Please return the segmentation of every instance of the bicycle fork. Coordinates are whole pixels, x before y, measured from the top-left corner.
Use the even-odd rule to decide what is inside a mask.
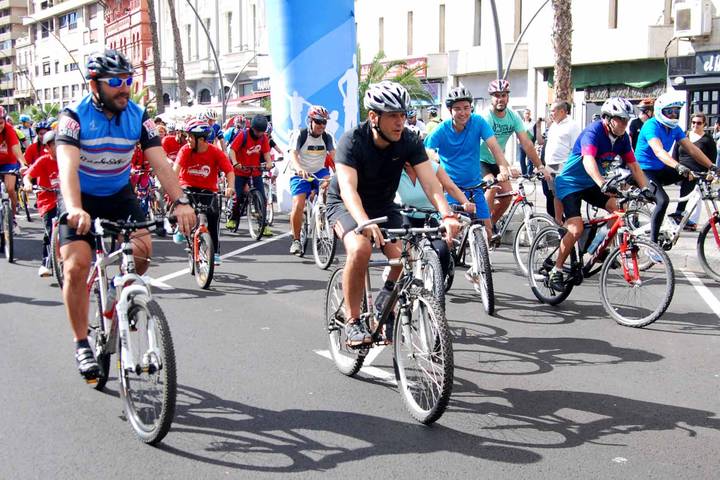
[[[142,373],[152,374],[162,369],[161,358],[157,346],[157,339],[154,332],[154,318],[148,313],[148,324],[147,328],[148,342],[148,350],[143,353],[141,363],[135,363],[135,347],[130,338],[131,327],[129,321],[128,312],[132,304],[140,305],[146,307],[150,297],[150,293],[141,278],[136,275],[126,275],[114,279],[115,288],[121,290],[116,306],[121,349],[121,360],[118,365],[118,369],[124,372],[132,372],[138,375]],[[134,280],[134,284],[123,287],[129,280]]]

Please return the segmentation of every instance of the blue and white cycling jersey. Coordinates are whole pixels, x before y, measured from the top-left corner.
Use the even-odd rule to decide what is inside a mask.
[[[124,111],[109,118],[92,102],[92,94],[65,108],[60,116],[56,141],[58,145],[71,145],[80,149],[80,162],[78,171],[81,193],[97,196],[111,196],[129,184],[131,162],[136,144],[140,143],[142,150],[162,145],[153,120],[149,118],[145,109],[130,101]]]

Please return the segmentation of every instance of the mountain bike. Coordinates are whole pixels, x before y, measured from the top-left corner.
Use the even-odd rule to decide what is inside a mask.
[[[59,225],[60,213],[62,209],[61,205],[60,188],[49,188],[41,187],[36,185],[32,187],[34,192],[45,192],[54,193],[57,197],[57,205],[56,210],[57,214],[53,217],[51,227],[49,250],[49,267],[52,271],[53,276],[58,283],[58,287],[62,290],[64,281],[63,266],[62,256],[60,252],[59,233]]]
[[[136,274],[130,234],[142,229],[156,229],[162,227],[162,221],[126,222],[113,222],[95,218],[93,232],[95,243],[95,260],[87,279],[87,287],[95,306],[90,309],[88,338],[102,372],[98,378],[90,381],[98,391],[103,389],[109,377],[110,358],[113,353],[119,355],[117,361],[120,397],[123,403],[125,414],[137,437],[146,444],[157,444],[165,437],[171,426],[175,410],[177,386],[174,348],[168,324],[163,312],[151,294],[149,277]],[[117,251],[107,252],[103,239],[105,235],[120,236],[120,246]],[[120,260],[120,272],[112,278],[108,278],[108,266]],[[66,214],[62,214],[60,221],[66,223]]]
[[[251,181],[245,192],[236,192],[235,197],[235,202],[240,202],[238,206],[238,221],[234,229],[230,229],[233,233],[237,232],[242,215],[247,215],[249,234],[255,240],[260,240],[266,225],[266,208],[265,201],[261,192],[253,186]],[[227,202],[225,208],[229,209],[226,213],[227,218],[231,218],[232,214],[233,202]],[[258,170],[262,172],[265,168],[252,166],[254,167],[242,167],[243,170],[249,171]]]
[[[320,269],[325,270],[331,265],[334,259],[337,246],[337,238],[327,216],[327,208],[326,201],[329,178],[325,179],[317,177],[313,174],[309,174],[308,179],[319,181],[319,188],[307,196],[303,213],[303,220],[300,232],[300,239],[301,248],[299,257],[305,256],[308,242],[312,238],[312,250],[315,263]]]
[[[20,181],[16,186],[17,193],[18,197],[17,205],[20,210],[24,211],[27,222],[32,222],[29,206],[29,198],[27,193],[21,187]]]
[[[635,234],[627,222],[628,212],[622,209],[629,201],[641,202],[646,201],[638,189],[619,192],[619,210],[604,217],[584,221],[584,232],[575,244],[562,269],[565,279],[563,289],[556,290],[550,283],[549,275],[556,262],[561,241],[568,232],[565,227],[547,227],[539,232],[531,247],[528,265],[528,278],[533,293],[542,303],[557,305],[566,299],[574,287],[600,271],[600,297],[605,311],[619,324],[632,327],[643,327],[655,321],[666,311],[673,297],[675,284],[674,270],[669,257],[659,246]],[[606,231],[606,236],[599,236],[596,242],[595,236]]]
[[[10,196],[5,186],[4,179],[6,175],[17,175],[17,170],[6,172],[0,172],[0,247],[4,252],[6,260],[11,263],[14,261],[14,230],[15,217]]]
[[[263,171],[263,180],[266,203],[266,223],[268,226],[272,226],[274,222],[275,208],[276,210],[275,203],[277,202],[276,183],[276,177],[272,175],[272,171]]]
[[[330,352],[338,370],[345,375],[354,376],[360,369],[370,349],[377,345],[393,343],[393,360],[396,380],[404,403],[411,416],[421,423],[430,424],[438,420],[446,410],[452,390],[454,369],[452,346],[447,322],[442,308],[432,294],[423,287],[423,279],[416,277],[414,263],[418,261],[417,255],[423,255],[426,250],[417,247],[426,234],[437,234],[443,231],[442,227],[428,228],[402,228],[383,230],[386,241],[400,241],[402,246],[402,253],[399,259],[377,261],[371,260],[365,275],[365,286],[360,321],[365,322],[372,335],[372,343],[356,347],[348,346],[345,330],[346,320],[343,292],[343,266],[332,272],[326,291],[323,322],[329,337]],[[375,311],[369,267],[383,267],[390,265],[402,265],[402,273],[381,312]],[[369,225],[386,222],[387,217],[368,220],[354,230],[358,234]]]
[[[152,170],[133,170],[132,173],[138,180],[135,189],[140,205],[145,215],[148,220],[153,220],[157,218],[164,218],[166,215],[166,208],[164,196],[158,186]],[[159,229],[155,233],[163,237],[165,233],[164,229]]]
[[[186,237],[187,245],[188,259],[190,270],[190,274],[195,277],[196,283],[203,289],[208,289],[212,281],[214,273],[214,257],[216,249],[208,229],[208,212],[217,208],[217,200],[220,196],[216,193],[192,192],[186,192],[197,215],[197,223],[191,232],[190,236]],[[200,200],[204,198],[211,200],[206,203]]]

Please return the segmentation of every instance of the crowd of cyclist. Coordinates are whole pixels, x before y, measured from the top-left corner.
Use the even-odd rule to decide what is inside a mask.
[[[641,106],[642,120],[634,147],[627,130],[635,111],[632,103],[620,97],[610,98],[601,107],[601,118],[589,124],[568,146],[565,163],[546,168],[536,150],[521,117],[509,107],[510,83],[501,79],[489,83],[490,107],[481,114],[474,113],[475,97],[466,87],[450,88],[444,103],[451,117],[441,122],[436,107],[430,108],[427,124],[418,119],[407,90],[397,83],[385,81],[370,86],[363,100],[369,117],[337,141],[324,131],[330,115],[321,105],[309,108],[306,127],[292,135],[289,147],[290,187],[292,197],[290,254],[300,253],[300,230],[305,201],[327,179],[327,216],[347,253],[343,282],[348,345],[357,346],[372,341],[366,325],[360,321],[364,277],[374,244],[390,259],[400,256],[399,245],[384,243],[381,227],[399,227],[404,223],[398,203],[437,210],[437,221],[444,226],[448,240],[457,235],[460,225],[453,205],[461,205],[465,212],[484,223],[489,239],[495,243],[494,225],[510,205],[511,179],[515,175],[503,151],[513,133],[526,156],[554,190],[561,206],[568,234],[563,239],[549,282],[560,288],[564,282],[562,264],[584,229],[580,206],[583,201],[612,212],[617,209],[613,185],[606,180],[605,171],[609,163],[619,156],[630,170],[644,197],[657,203],[652,216],[651,240],[656,241],[669,201],[663,186],[689,180],[689,171],[718,170],[699,144],[699,130],[688,137],[678,124],[684,102],[667,93]],[[216,198],[197,194],[218,194],[221,175],[227,180],[223,195],[238,198],[225,226],[230,230],[237,226],[241,196],[252,186],[264,195],[261,171],[273,169],[273,152],[284,154],[271,138],[272,127],[264,115],[232,117],[223,127],[212,110],[179,123],[149,118],[146,111],[129,100],[133,68],[119,52],[108,50],[89,57],[87,67],[91,94],[53,118],[32,123],[24,114],[14,129],[0,106],[0,173],[20,168],[23,188],[30,192],[37,184],[37,206],[47,226],[39,275],[50,275],[47,260],[50,222],[60,208],[68,213],[68,224],[61,228],[61,246],[67,281],[62,291],[76,342],[76,361],[81,374],[90,379],[99,369],[86,339],[88,299],[84,284],[91,257],[89,234],[92,217],[143,220],[131,184],[142,185],[144,175],[156,175],[178,219],[174,240],[182,242],[196,221],[192,206]],[[146,271],[152,250],[148,237],[139,233],[134,239],[138,272]],[[398,266],[391,268],[376,302],[380,311],[401,272]],[[208,225],[219,265],[219,210],[215,208]],[[433,243],[446,269],[448,254],[441,241]],[[5,184],[15,204],[15,179],[5,174]],[[484,192],[476,188],[484,180],[493,180],[497,186]],[[388,217],[383,225],[365,225],[369,218]],[[56,192],[60,189],[64,205],[57,205]],[[674,143],[680,150],[680,159],[671,152]]]

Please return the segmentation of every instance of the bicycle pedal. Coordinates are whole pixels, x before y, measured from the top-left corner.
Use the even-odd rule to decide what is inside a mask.
[[[98,383],[98,378],[84,378],[86,384],[93,384],[93,385]]]

